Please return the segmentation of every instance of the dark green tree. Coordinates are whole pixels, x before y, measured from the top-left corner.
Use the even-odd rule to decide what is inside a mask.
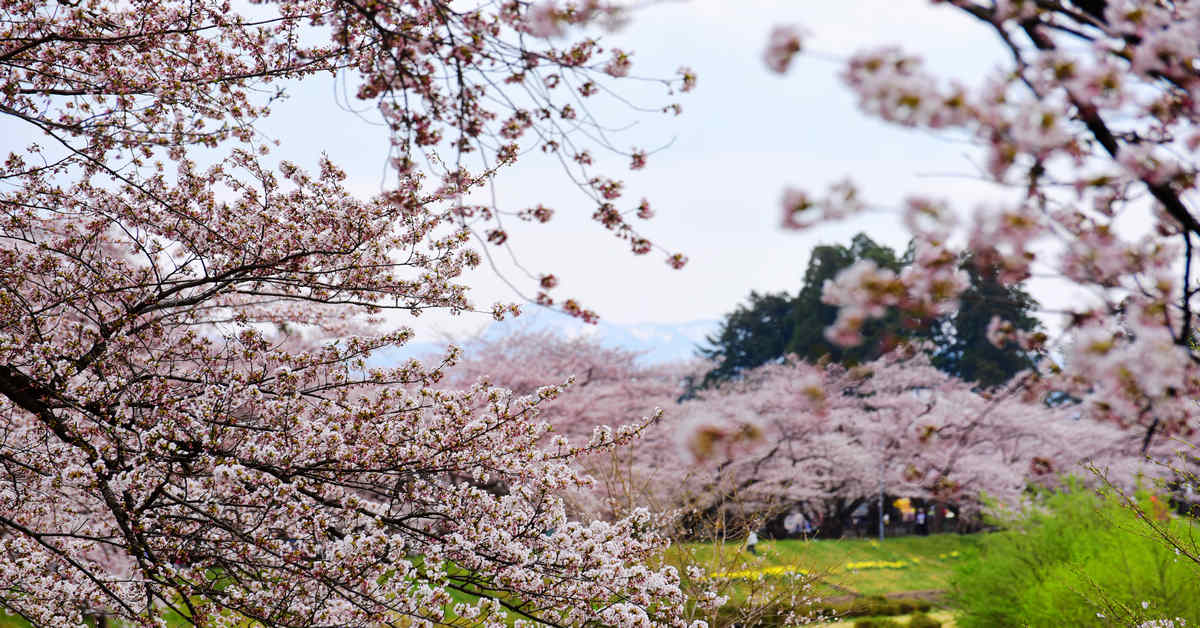
[[[1040,329],[1040,322],[1031,314],[1039,306],[1035,299],[1019,286],[1006,286],[999,281],[994,268],[979,268],[968,258],[961,266],[970,275],[970,285],[960,297],[960,306],[955,313],[934,327],[933,340],[937,347],[932,357],[933,364],[943,371],[987,388],[1005,383],[1017,373],[1033,366],[1034,357],[1014,345],[998,348],[990,343],[986,336],[988,326],[994,315],[1006,320],[1019,330],[1034,331]]]
[[[771,293],[761,294],[752,291],[746,304],[739,304],[737,309],[725,316],[716,332],[705,338],[709,346],[697,348],[700,355],[716,362],[717,366],[705,376],[703,385],[707,386],[717,381],[732,379],[744,371],[759,366],[782,356],[795,326],[793,299],[786,293]]]
[[[834,278],[843,270],[862,260],[871,260],[881,267],[899,273],[908,262],[908,255],[899,258],[892,248],[877,243],[865,234],[860,233],[853,238],[849,247],[838,245],[822,245],[814,248],[804,278],[803,284],[793,303],[795,324],[786,344],[776,349],[782,353],[793,353],[809,361],[815,361],[826,355],[836,362],[851,365],[875,359],[894,347],[900,341],[929,334],[925,326],[908,318],[893,308],[882,319],[867,321],[862,330],[863,343],[855,347],[841,347],[828,341],[824,332],[836,319],[838,308],[821,302],[824,283]]]
[[[1019,286],[1006,286],[999,282],[993,269],[978,269],[970,259],[962,262],[971,284],[961,296],[959,310],[936,320],[919,320],[893,308],[883,318],[866,322],[862,330],[864,342],[857,347],[842,348],[826,340],[825,330],[836,319],[837,309],[820,301],[824,283],[852,264],[865,259],[898,273],[912,261],[913,246],[902,255],[860,233],[848,245],[822,245],[814,248],[799,292],[794,298],[785,293],[751,294],[749,300],[725,317],[716,333],[707,338],[708,346],[697,349],[701,355],[718,363],[705,377],[703,386],[738,377],[740,373],[792,353],[812,362],[827,356],[833,361],[851,365],[876,359],[903,341],[928,340],[935,344],[931,359],[939,369],[985,387],[997,386],[1032,364],[1032,357],[1013,345],[996,349],[985,337],[992,316],[998,316],[1029,332],[1038,329],[1039,323],[1032,313],[1039,307],[1036,301]]]

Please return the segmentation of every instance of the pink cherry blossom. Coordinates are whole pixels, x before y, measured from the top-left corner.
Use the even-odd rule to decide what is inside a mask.
[[[803,28],[793,25],[777,26],[772,30],[768,39],[768,44],[764,56],[765,63],[773,71],[782,74],[786,72],[794,56],[802,50],[804,34]]]
[[[510,245],[507,217],[546,223],[550,209],[507,210],[502,201],[467,203],[468,194],[535,147],[548,153],[620,150],[603,141],[581,145],[555,116],[612,86],[596,39],[575,31],[586,25],[612,26],[620,10],[605,3],[480,3],[475,7],[437,1],[265,0],[244,16],[221,0],[53,3],[0,0],[0,77],[5,121],[40,135],[38,145],[12,148],[1,165],[0,364],[0,582],[6,610],[41,626],[78,626],[102,616],[125,625],[161,625],[168,610],[198,625],[369,626],[395,623],[504,625],[508,621],[688,626],[677,572],[648,566],[667,545],[662,517],[635,507],[599,521],[568,506],[567,498],[594,485],[581,462],[629,446],[653,419],[653,406],[624,426],[555,438],[539,414],[563,396],[569,379],[558,373],[516,393],[481,378],[448,386],[457,348],[429,361],[377,366],[378,354],[407,344],[414,333],[386,315],[440,309],[453,314],[488,310],[473,303],[463,276],[482,263],[489,247]],[[259,124],[284,85],[342,73],[354,98],[377,108],[393,172],[380,194],[355,194],[337,164],[316,155],[273,161]],[[600,221],[623,241],[648,245],[607,202],[620,195],[622,183],[581,164]],[[597,314],[567,297],[559,307],[588,321]],[[519,315],[521,304],[497,303],[489,311],[497,319]],[[554,288],[551,272],[527,278],[537,288]]]

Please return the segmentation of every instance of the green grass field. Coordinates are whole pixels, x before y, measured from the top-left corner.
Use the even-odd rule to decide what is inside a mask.
[[[952,564],[965,551],[977,542],[978,537],[953,534],[911,536],[886,539],[882,542],[867,539],[765,541],[758,544],[759,557],[752,556],[737,543],[694,545],[687,545],[671,550],[690,553],[695,562],[706,567],[710,572],[731,574],[743,579],[758,571],[780,568],[800,568],[817,575],[828,585],[818,592],[824,595],[847,594],[851,592],[867,595],[879,595],[898,592],[946,589]]]

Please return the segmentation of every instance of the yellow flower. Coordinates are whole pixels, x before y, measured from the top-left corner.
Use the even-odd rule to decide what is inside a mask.
[[[777,565],[755,570],[744,570],[709,574],[705,579],[712,580],[718,579],[727,580],[759,580],[766,576],[774,576],[794,574],[800,574],[805,575],[809,573],[808,570],[802,569],[795,565]]]
[[[859,561],[847,563],[842,567],[845,569],[855,570],[872,569],[900,569],[909,566],[905,561]]]

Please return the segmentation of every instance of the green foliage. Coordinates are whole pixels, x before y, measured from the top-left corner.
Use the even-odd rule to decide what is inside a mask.
[[[889,616],[899,614],[898,609],[891,604],[888,599],[883,596],[865,596],[854,599],[843,614],[850,617]]]
[[[854,628],[902,628],[904,625],[890,618],[864,618],[854,622]]]
[[[726,316],[716,333],[706,338],[710,347],[698,349],[702,356],[717,362],[718,366],[706,375],[704,384],[735,377],[743,371],[757,367],[781,356],[783,347],[788,343],[795,323],[795,309],[791,298],[785,293],[759,294],[751,291],[747,304],[738,306],[736,310]]]
[[[1180,559],[1157,540],[1148,536],[1146,527],[1110,495],[1092,493],[1075,485],[1067,490],[1040,495],[1040,504],[1003,523],[1007,531],[989,535],[960,562],[953,575],[950,601],[962,612],[956,624],[962,628],[1093,626],[1102,627],[1130,625],[1146,619],[1183,617],[1190,626],[1200,622],[1200,591],[1195,564]],[[1169,524],[1182,534],[1197,534],[1193,523],[1177,519]]]
[[[917,612],[912,615],[908,623],[909,628],[941,628],[942,623],[934,619],[923,612]]]
[[[823,245],[814,248],[799,291],[794,298],[785,293],[751,293],[747,302],[725,316],[717,332],[706,339],[709,346],[698,349],[700,355],[718,363],[705,377],[703,386],[738,377],[741,373],[793,353],[812,363],[828,355],[831,361],[851,365],[874,360],[903,341],[926,340],[934,342],[933,363],[943,371],[990,388],[1002,383],[1032,364],[1030,356],[1014,345],[996,349],[985,337],[992,316],[999,316],[1023,331],[1037,330],[1039,322],[1030,314],[1038,308],[1037,302],[1019,286],[1009,287],[998,282],[995,272],[979,269],[967,259],[962,264],[970,279],[970,285],[961,297],[957,312],[936,320],[918,320],[892,307],[883,318],[866,321],[861,331],[863,342],[856,347],[842,348],[826,340],[825,331],[837,317],[837,308],[821,302],[824,284],[858,261],[867,260],[898,273],[912,261],[912,247],[903,255],[861,233],[855,236],[849,246]]]
[[[877,243],[862,232],[853,238],[850,247],[838,245],[822,245],[813,249],[802,287],[793,302],[795,324],[786,343],[776,348],[777,354],[794,353],[809,361],[815,361],[828,354],[835,363],[856,364],[875,359],[896,345],[899,341],[916,336],[919,325],[915,321],[903,320],[898,311],[892,308],[884,318],[866,322],[861,332],[864,341],[856,347],[845,348],[832,344],[826,338],[823,331],[835,321],[838,308],[823,303],[821,297],[825,281],[834,279],[841,271],[862,260],[873,260],[878,266],[899,273],[908,260],[899,258],[891,248]]]
[[[968,259],[960,265],[970,278],[970,285],[960,297],[960,308],[943,324],[934,326],[932,339],[937,347],[932,359],[933,364],[942,371],[953,374],[965,381],[977,382],[987,389],[1007,382],[1016,373],[1031,367],[1034,363],[1030,355],[1015,346],[997,347],[991,344],[985,335],[993,315],[1008,321],[1017,329],[1031,331],[1039,328],[1039,323],[1030,313],[1038,307],[1036,300],[1019,286],[1008,287],[998,281],[997,273],[988,269],[980,270]]]
[[[828,605],[821,609],[825,614],[843,617],[883,617],[905,615],[916,612],[923,612],[931,610],[932,604],[926,600],[898,598],[893,599],[880,596],[863,596],[843,605]]]
[[[2,612],[0,612],[0,628],[30,628],[31,624],[22,618],[13,616]]]

